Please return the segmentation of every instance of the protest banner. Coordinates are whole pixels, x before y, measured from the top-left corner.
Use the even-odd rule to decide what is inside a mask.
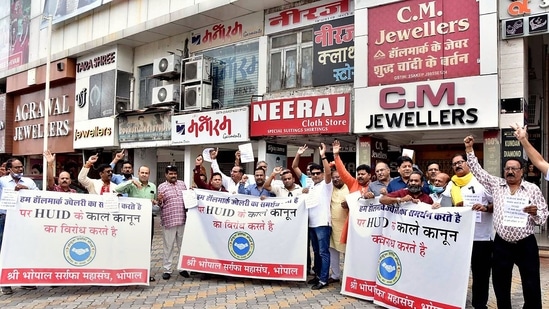
[[[410,202],[399,205],[383,205],[375,200],[357,199],[356,194],[350,194],[347,199],[350,211],[348,240],[341,293],[347,295],[369,300],[387,308],[420,308],[424,309],[445,308],[464,308],[467,294],[474,225],[474,216],[471,208],[465,207],[441,208],[434,210],[428,205],[423,203],[415,204]]]
[[[306,279],[307,213],[303,201],[296,197],[290,198],[269,198],[262,200],[258,197],[243,195],[233,195],[223,192],[196,189],[198,206],[188,210],[186,227],[181,248],[179,268],[199,272],[252,278],[303,281]]]
[[[133,198],[119,198],[118,210],[114,211],[105,210],[103,196],[99,195],[21,190],[18,195],[16,207],[7,211],[2,247],[0,251],[0,285],[56,285],[148,285],[150,262],[150,231],[152,204],[150,200]]]

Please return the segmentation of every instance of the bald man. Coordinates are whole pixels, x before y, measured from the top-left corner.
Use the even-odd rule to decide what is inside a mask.
[[[452,200],[450,195],[450,191],[446,190],[447,186],[450,181],[450,177],[447,173],[440,172],[434,176],[433,181],[433,185],[432,190],[434,191],[430,195],[434,202],[431,208],[436,209],[442,207],[452,207]]]
[[[63,170],[59,175],[58,180],[58,184],[55,184],[53,167],[55,160],[55,154],[53,154],[47,149],[44,153],[44,157],[46,157],[47,165],[47,190],[50,191],[63,192],[76,193],[75,189],[70,188],[71,182],[71,178],[69,173]]]

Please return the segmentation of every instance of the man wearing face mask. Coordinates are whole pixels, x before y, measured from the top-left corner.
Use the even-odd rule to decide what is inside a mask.
[[[6,163],[6,168],[9,172],[7,175],[0,177],[0,200],[3,188],[13,189],[16,191],[28,189],[31,190],[38,190],[38,188],[34,181],[31,179],[23,176],[24,167],[21,161],[15,158],[10,158]],[[1,250],[3,234],[4,232],[6,215],[7,211],[4,209],[0,209],[0,250]],[[2,294],[6,295],[13,294],[11,287],[5,286],[1,288]],[[37,288],[33,286],[22,286],[23,289],[33,290]]]
[[[408,181],[407,187],[399,190],[388,193],[387,195],[381,196],[379,202],[386,205],[391,204],[398,204],[406,202],[410,202],[416,203],[423,202],[432,205],[434,201],[426,193],[422,191],[423,178],[421,173],[417,171],[413,171],[410,175]]]
[[[453,206],[451,198],[449,192],[446,192],[447,185],[450,180],[450,176],[445,173],[440,172],[434,176],[433,183],[432,187],[430,184],[431,191],[434,191],[429,196],[432,198],[433,202],[432,208],[435,209],[442,207],[451,207]]]
[[[472,207],[476,214],[474,238],[471,260],[472,280],[472,305],[475,309],[480,308],[487,308],[489,289],[490,276],[492,265],[492,255],[493,247],[492,230],[493,218],[492,195],[488,193],[471,172],[465,155],[461,154],[457,154],[452,159],[452,165],[455,175],[452,176],[449,191],[454,205],[458,207]]]

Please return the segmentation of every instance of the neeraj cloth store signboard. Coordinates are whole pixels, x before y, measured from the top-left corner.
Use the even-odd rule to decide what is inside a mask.
[[[306,97],[290,98],[286,98],[264,101],[253,102],[251,106],[251,126],[250,133],[251,137],[268,136],[317,134],[349,133],[350,127],[350,94],[336,94]]]

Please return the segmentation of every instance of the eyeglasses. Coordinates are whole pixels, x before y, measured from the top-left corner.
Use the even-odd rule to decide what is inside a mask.
[[[321,172],[311,172],[311,175],[316,176],[320,175],[321,174],[323,173]]]
[[[456,167],[461,165],[467,161],[461,160],[460,160],[452,163],[452,166]]]
[[[113,170],[107,170],[102,172],[105,172],[103,173],[112,174],[113,172]]]
[[[504,171],[509,172],[509,171],[516,172],[521,170],[521,168],[513,167],[506,167],[505,166]]]

